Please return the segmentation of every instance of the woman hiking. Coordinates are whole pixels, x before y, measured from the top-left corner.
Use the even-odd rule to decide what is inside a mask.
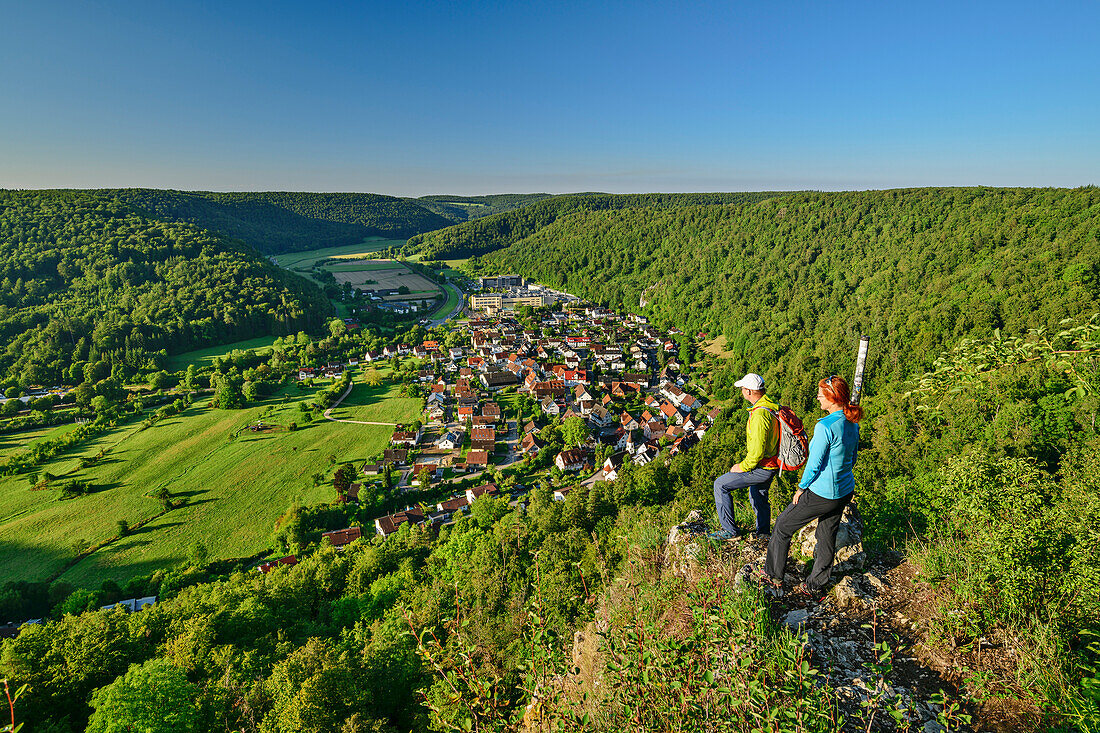
[[[792,537],[803,527],[817,518],[816,545],[812,570],[795,592],[815,600],[822,598],[830,577],[835,554],[835,544],[842,513],[853,497],[854,483],[852,468],[856,463],[862,407],[850,404],[849,386],[843,378],[833,375],[819,382],[817,396],[821,408],[828,414],[816,423],[809,446],[809,453],[798,489],[791,503],[778,517],[769,543],[765,567],[749,565],[747,574],[764,584],[780,588]]]

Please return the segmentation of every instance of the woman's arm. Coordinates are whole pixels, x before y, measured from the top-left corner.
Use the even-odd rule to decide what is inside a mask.
[[[824,468],[828,460],[830,443],[828,427],[819,422],[815,425],[808,450],[808,456],[802,477],[799,483],[799,489],[805,489],[814,482]]]

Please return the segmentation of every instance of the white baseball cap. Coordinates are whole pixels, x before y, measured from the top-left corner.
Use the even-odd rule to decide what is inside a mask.
[[[760,375],[753,373],[748,373],[741,379],[736,382],[734,386],[749,389],[754,391],[758,391],[764,389],[764,379]]]

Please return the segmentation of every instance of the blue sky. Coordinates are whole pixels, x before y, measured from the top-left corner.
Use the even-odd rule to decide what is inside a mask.
[[[739,3],[509,3],[101,2],[0,2],[0,188],[145,186],[177,189],[359,191],[394,194],[603,191],[722,191],[809,188],[835,190],[939,185],[1072,186],[1100,183],[1100,3]]]

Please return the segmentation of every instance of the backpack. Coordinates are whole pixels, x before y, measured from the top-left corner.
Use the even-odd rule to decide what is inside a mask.
[[[777,456],[779,471],[793,471],[803,467],[808,457],[808,449],[809,441],[802,420],[787,406],[780,406],[778,410],[767,409],[776,417],[779,428],[779,436]]]

